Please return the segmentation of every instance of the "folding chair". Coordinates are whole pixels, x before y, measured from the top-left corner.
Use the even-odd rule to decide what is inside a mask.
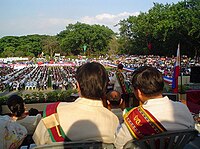
[[[183,147],[196,137],[198,136],[198,132],[194,129],[189,129],[185,130],[169,131],[158,134],[157,134],[150,136],[144,137],[143,139],[139,140],[131,140],[126,143],[123,148],[126,149],[138,148],[141,149],[183,149]]]
[[[50,144],[42,145],[31,148],[33,149],[114,149],[114,145],[111,143],[105,143],[94,141],[76,141],[74,142],[57,142]]]

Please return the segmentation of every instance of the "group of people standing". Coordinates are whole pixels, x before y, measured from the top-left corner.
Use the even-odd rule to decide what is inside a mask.
[[[132,75],[132,89],[131,91],[140,102],[138,107],[127,108],[129,101],[129,90],[126,85],[122,71],[123,65],[119,64],[115,74],[112,79],[109,80],[107,71],[104,66],[96,62],[87,62],[79,67],[76,71],[75,75],[79,97],[73,102],[69,103],[63,102],[59,102],[48,104],[43,112],[43,117],[39,122],[33,134],[33,140],[36,145],[50,144],[54,142],[73,141],[84,141],[89,140],[100,141],[106,143],[113,143],[117,149],[123,148],[127,141],[134,139],[141,139],[141,138],[166,131],[180,130],[183,129],[194,128],[194,120],[186,105],[180,102],[175,102],[169,99],[167,96],[163,97],[162,93],[164,85],[163,76],[155,67],[143,66],[135,70]],[[106,92],[108,83],[114,84],[114,89],[118,94],[114,95],[120,106],[124,100],[126,105],[122,107],[122,120],[111,110],[113,106],[107,107],[111,103],[106,98]]]

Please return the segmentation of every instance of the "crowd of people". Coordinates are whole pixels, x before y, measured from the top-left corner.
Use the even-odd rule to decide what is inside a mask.
[[[146,65],[154,67],[158,69],[164,76],[171,77],[173,76],[173,72],[175,60],[175,57],[165,57],[150,55],[139,55],[141,56],[133,55],[129,56],[123,55],[118,57],[116,60],[112,60],[108,57],[104,57],[102,56],[98,58],[88,59],[89,58],[74,59],[68,60],[70,59],[63,59],[63,63],[68,62],[75,64],[71,67],[66,66],[56,67],[50,67],[46,66],[34,65],[31,63],[25,67],[21,69],[15,69],[9,66],[1,67],[0,72],[0,90],[2,91],[7,87],[10,91],[14,90],[27,89],[36,89],[41,90],[49,88],[47,87],[51,87],[54,89],[68,88],[68,86],[75,87],[76,81],[74,77],[74,73],[77,67],[87,62],[91,61],[95,61],[100,63],[104,65],[110,64],[117,65],[118,61],[126,68],[133,71],[139,67]],[[182,75],[190,75],[192,65],[193,66],[200,66],[200,62],[196,60],[183,55],[181,59],[181,71]],[[125,74],[126,79],[130,81],[131,76],[131,72],[127,71]],[[109,71],[109,77],[112,77],[114,74],[114,69]],[[51,83],[49,85],[49,79]]]
[[[62,78],[62,72],[67,72],[67,77],[65,74],[65,79],[75,79],[79,97],[73,102],[57,102],[49,104],[44,108],[43,114],[43,118],[39,118],[39,121],[31,124],[35,124],[32,133],[32,141],[37,145],[51,144],[55,142],[74,141],[98,141],[106,143],[113,143],[117,149],[121,149],[129,140],[136,139],[136,140],[141,139],[145,136],[149,136],[168,131],[188,129],[195,129],[195,122],[191,113],[185,104],[170,100],[167,96],[163,96],[162,93],[164,86],[163,74],[152,64],[153,66],[139,65],[131,75],[130,86],[131,84],[131,91],[126,84],[126,76],[122,70],[125,64],[119,62],[116,69],[112,71],[113,76],[109,76],[107,71],[101,61],[97,62],[86,62],[76,68],[63,68],[54,70],[53,76],[52,80]],[[16,95],[9,97],[7,104],[12,114],[5,121],[13,122],[13,124],[17,124],[18,129],[14,129],[15,135],[19,135],[18,140],[15,139],[15,147],[20,146],[30,132],[29,127],[24,122],[20,122],[28,116],[25,113],[25,107],[22,99]],[[132,99],[128,95],[129,89],[139,101],[138,105],[132,108],[127,101]],[[5,139],[1,145],[1,148],[10,147],[12,146],[7,141],[13,142],[11,141],[13,140],[2,137],[0,138]],[[113,88],[108,91],[107,86],[113,84]],[[47,72],[46,68],[42,68],[40,72]],[[6,130],[7,128],[6,123],[2,128]],[[11,130],[7,135],[13,135]],[[6,136],[2,133],[5,131],[1,131],[1,135]],[[44,79],[45,74],[41,75]]]
[[[10,67],[2,67],[1,69],[2,75],[0,78],[0,90],[3,91],[7,88],[9,91],[16,90],[23,90],[21,89],[28,90],[32,90],[37,89],[38,91],[42,90],[46,90],[49,87],[55,90],[58,89],[66,89],[70,86],[74,85],[75,81],[74,75],[74,71],[72,68],[68,67],[57,67],[37,66],[29,66],[23,68],[19,70],[16,70]],[[50,81],[50,84],[47,83]]]

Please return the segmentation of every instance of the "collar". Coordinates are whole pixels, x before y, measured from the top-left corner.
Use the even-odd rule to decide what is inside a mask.
[[[103,107],[103,105],[102,100],[98,100],[90,99],[82,97],[80,97],[74,101],[75,103],[88,105],[90,106],[93,105],[91,106],[96,106]]]
[[[163,102],[168,100],[170,99],[166,96],[162,98],[150,99],[144,102],[143,105],[149,105],[149,104]]]

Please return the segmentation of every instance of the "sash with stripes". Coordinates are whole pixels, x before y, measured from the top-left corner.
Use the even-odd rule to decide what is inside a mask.
[[[45,106],[43,114],[43,119],[42,119],[50,135],[50,137],[53,143],[54,142],[58,142],[71,141],[65,134],[61,126],[60,125],[59,119],[57,113],[57,107],[60,102],[56,102],[56,103],[49,104]]]
[[[141,106],[134,108],[127,112],[124,116],[124,121],[129,130],[133,136],[133,137],[137,139],[141,139],[145,136],[149,136],[151,135],[160,133],[166,131],[166,130],[162,125],[150,112],[146,110]]]
[[[116,76],[119,83],[122,89],[122,93],[125,94],[129,93],[128,92],[126,88],[126,85],[124,81],[124,77],[122,73],[118,70],[116,72]]]

